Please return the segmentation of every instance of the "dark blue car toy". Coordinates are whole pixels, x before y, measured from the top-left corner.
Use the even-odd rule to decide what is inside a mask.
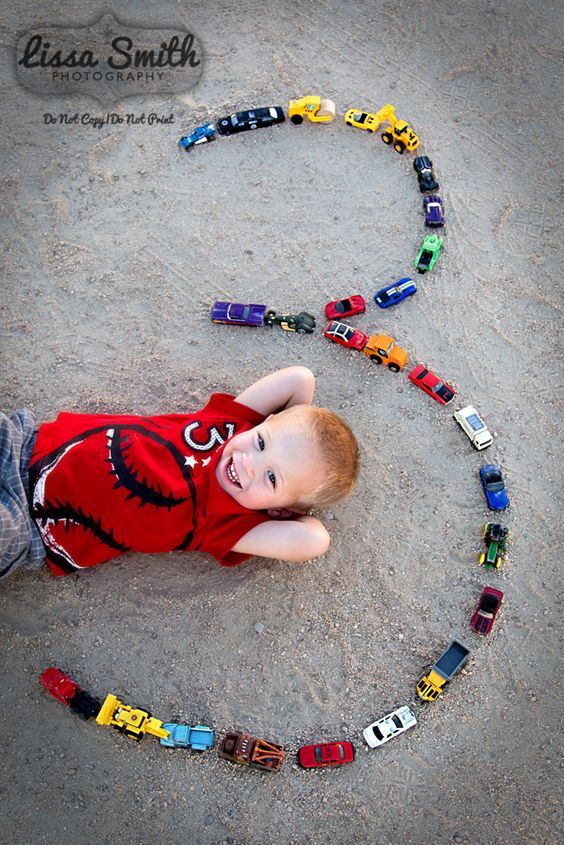
[[[416,285],[410,277],[405,277],[400,279],[393,285],[383,288],[375,293],[374,299],[378,306],[382,308],[387,308],[416,293],[417,289]]]
[[[488,464],[480,468],[480,476],[488,506],[492,510],[504,510],[509,507],[510,501],[506,489],[501,469],[498,465]]]
[[[445,220],[443,212],[442,200],[437,196],[425,196],[423,199],[423,203],[426,217],[425,224],[429,227],[436,228],[444,226]]]

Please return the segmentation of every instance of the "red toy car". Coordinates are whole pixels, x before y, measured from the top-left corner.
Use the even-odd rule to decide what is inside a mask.
[[[324,335],[333,341],[347,347],[362,351],[366,345],[368,338],[367,334],[344,323],[333,321],[327,325],[324,331]]]
[[[354,747],[350,741],[343,741],[341,742],[334,742],[308,745],[302,746],[298,751],[298,759],[299,765],[303,768],[330,767],[340,765],[354,761],[355,755]]]
[[[325,314],[328,320],[338,320],[342,318],[365,312],[366,308],[366,304],[364,298],[360,295],[351,295],[350,297],[337,301],[333,301],[328,303],[325,308]]]
[[[443,405],[447,404],[456,396],[456,391],[449,385],[441,380],[438,376],[421,364],[419,364],[409,373],[408,378],[430,396]]]
[[[51,666],[43,672],[39,678],[40,682],[50,694],[62,703],[67,706],[81,688],[60,670]]]
[[[504,593],[501,591],[491,587],[484,587],[476,609],[471,621],[471,626],[472,630],[479,634],[484,635],[489,634],[496,616],[502,604]]]

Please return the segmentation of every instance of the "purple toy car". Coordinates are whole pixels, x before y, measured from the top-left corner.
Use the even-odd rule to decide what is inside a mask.
[[[260,326],[264,325],[264,317],[266,310],[266,306],[258,304],[246,304],[216,301],[214,305],[211,314],[211,318],[212,322],[255,326]]]
[[[423,199],[424,208],[426,216],[425,225],[435,228],[444,226],[445,220],[443,215],[442,202],[439,196],[425,196]]]

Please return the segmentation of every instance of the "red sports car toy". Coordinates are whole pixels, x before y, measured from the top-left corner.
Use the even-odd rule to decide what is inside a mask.
[[[408,378],[430,396],[443,405],[447,404],[456,396],[456,391],[449,385],[441,380],[438,376],[421,364],[419,364],[409,373]]]
[[[479,600],[478,605],[471,621],[471,628],[478,634],[485,635],[489,633],[492,627],[503,600],[503,592],[491,587],[485,587]]]
[[[50,694],[62,703],[68,706],[71,700],[81,688],[60,670],[51,666],[43,672],[39,678],[40,682]]]
[[[343,741],[341,742],[334,742],[308,745],[302,746],[298,751],[298,762],[302,768],[330,767],[340,765],[354,761],[355,755],[354,747],[350,741]]]
[[[360,295],[352,295],[349,297],[341,300],[329,302],[325,308],[325,314],[328,320],[337,320],[360,313],[364,313],[366,309],[366,304],[364,298]]]
[[[363,350],[368,340],[367,334],[344,323],[333,321],[327,325],[324,331],[325,336],[331,340],[346,347],[355,349],[359,351]]]

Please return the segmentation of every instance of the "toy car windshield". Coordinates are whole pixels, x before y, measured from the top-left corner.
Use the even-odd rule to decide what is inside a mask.
[[[244,320],[248,318],[250,311],[248,306],[237,303],[234,303],[229,306],[227,313],[228,318],[234,320]]]
[[[486,426],[485,425],[478,415],[474,414],[467,417],[467,421],[473,430],[474,431],[478,431]]]
[[[335,305],[335,310],[341,313],[351,310],[352,306],[350,299],[346,299],[339,302]]]
[[[424,250],[419,261],[419,266],[428,266],[433,258],[433,253],[427,250]]]

